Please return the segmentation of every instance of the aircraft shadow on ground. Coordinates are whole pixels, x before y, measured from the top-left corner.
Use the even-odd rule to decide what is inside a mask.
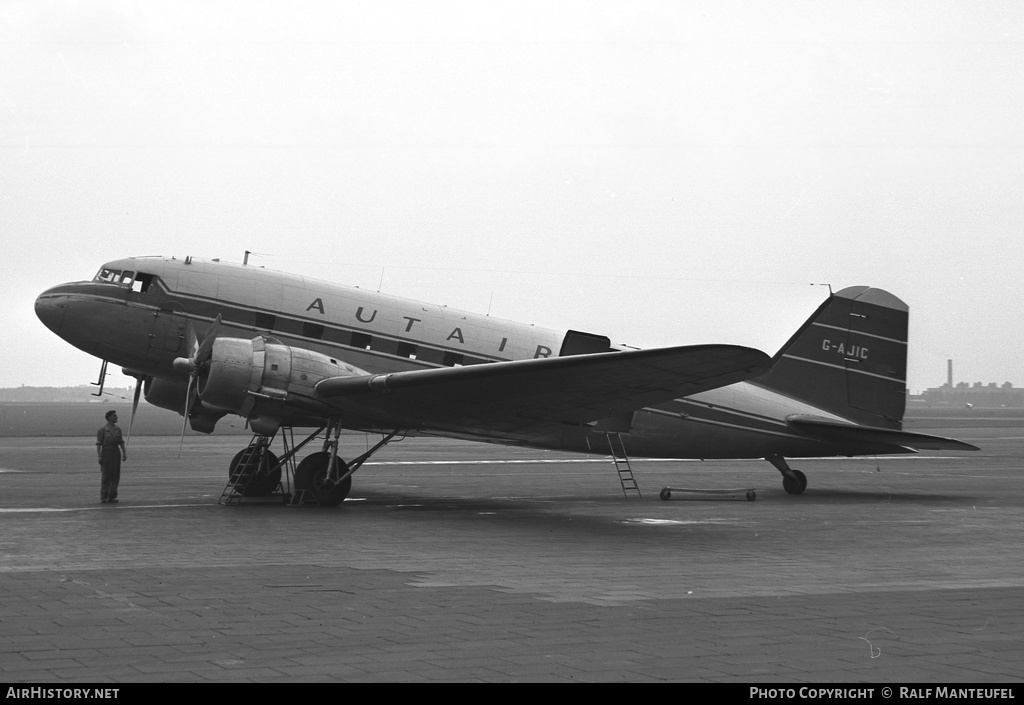
[[[869,491],[836,489],[812,488],[799,497],[791,497],[783,494],[781,490],[773,497],[765,493],[764,499],[771,500],[777,498],[790,501],[795,507],[801,503],[809,505],[818,504],[848,504],[908,503],[926,505],[974,505],[984,498],[963,494],[938,494],[924,490],[920,492],[912,492],[901,489],[895,492],[888,492],[884,490],[873,490]]]

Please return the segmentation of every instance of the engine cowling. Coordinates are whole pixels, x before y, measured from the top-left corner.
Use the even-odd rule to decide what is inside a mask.
[[[318,397],[314,388],[319,381],[330,377],[366,375],[364,371],[322,353],[271,342],[263,337],[252,339],[218,338],[214,341],[210,359],[199,379],[199,396],[204,406],[240,415],[248,419],[254,432],[272,434],[286,418],[306,415],[325,416],[330,410]]]
[[[155,406],[180,413],[184,408],[187,390],[187,383],[177,380],[159,377],[155,377],[146,380],[143,387],[144,396],[147,402]]]
[[[181,380],[158,377],[146,379],[143,388],[144,396],[147,402],[155,406],[176,412],[180,415],[184,413],[188,389],[187,382]],[[218,420],[225,415],[223,411],[209,409],[200,402],[192,404],[189,421],[191,428],[197,432],[211,433],[214,429]]]

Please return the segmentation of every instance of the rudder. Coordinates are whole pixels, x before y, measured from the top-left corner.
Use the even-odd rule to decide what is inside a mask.
[[[887,428],[901,428],[906,402],[906,373],[909,307],[902,301],[885,290],[856,285],[832,294],[776,354],[770,371],[752,382],[819,407],[858,423]]]

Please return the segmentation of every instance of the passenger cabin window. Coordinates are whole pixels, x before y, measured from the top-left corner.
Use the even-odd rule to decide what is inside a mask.
[[[397,356],[413,359],[417,358],[418,349],[416,345],[404,342],[398,344],[397,352]]]
[[[464,357],[461,353],[449,352],[445,352],[443,360],[443,365],[451,367],[460,367],[464,365]]]
[[[274,329],[276,322],[276,316],[264,313],[255,313],[255,327],[269,330]]]
[[[370,335],[362,333],[353,333],[351,341],[351,345],[354,347],[364,349],[371,349],[372,339]]]
[[[309,322],[303,322],[303,336],[308,338],[319,339],[323,339],[325,329],[323,325]]]

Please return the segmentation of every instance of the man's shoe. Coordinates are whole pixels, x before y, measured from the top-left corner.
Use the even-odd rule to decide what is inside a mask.
[[[110,499],[109,498],[108,503],[118,503],[119,500],[115,498],[116,499]]]

